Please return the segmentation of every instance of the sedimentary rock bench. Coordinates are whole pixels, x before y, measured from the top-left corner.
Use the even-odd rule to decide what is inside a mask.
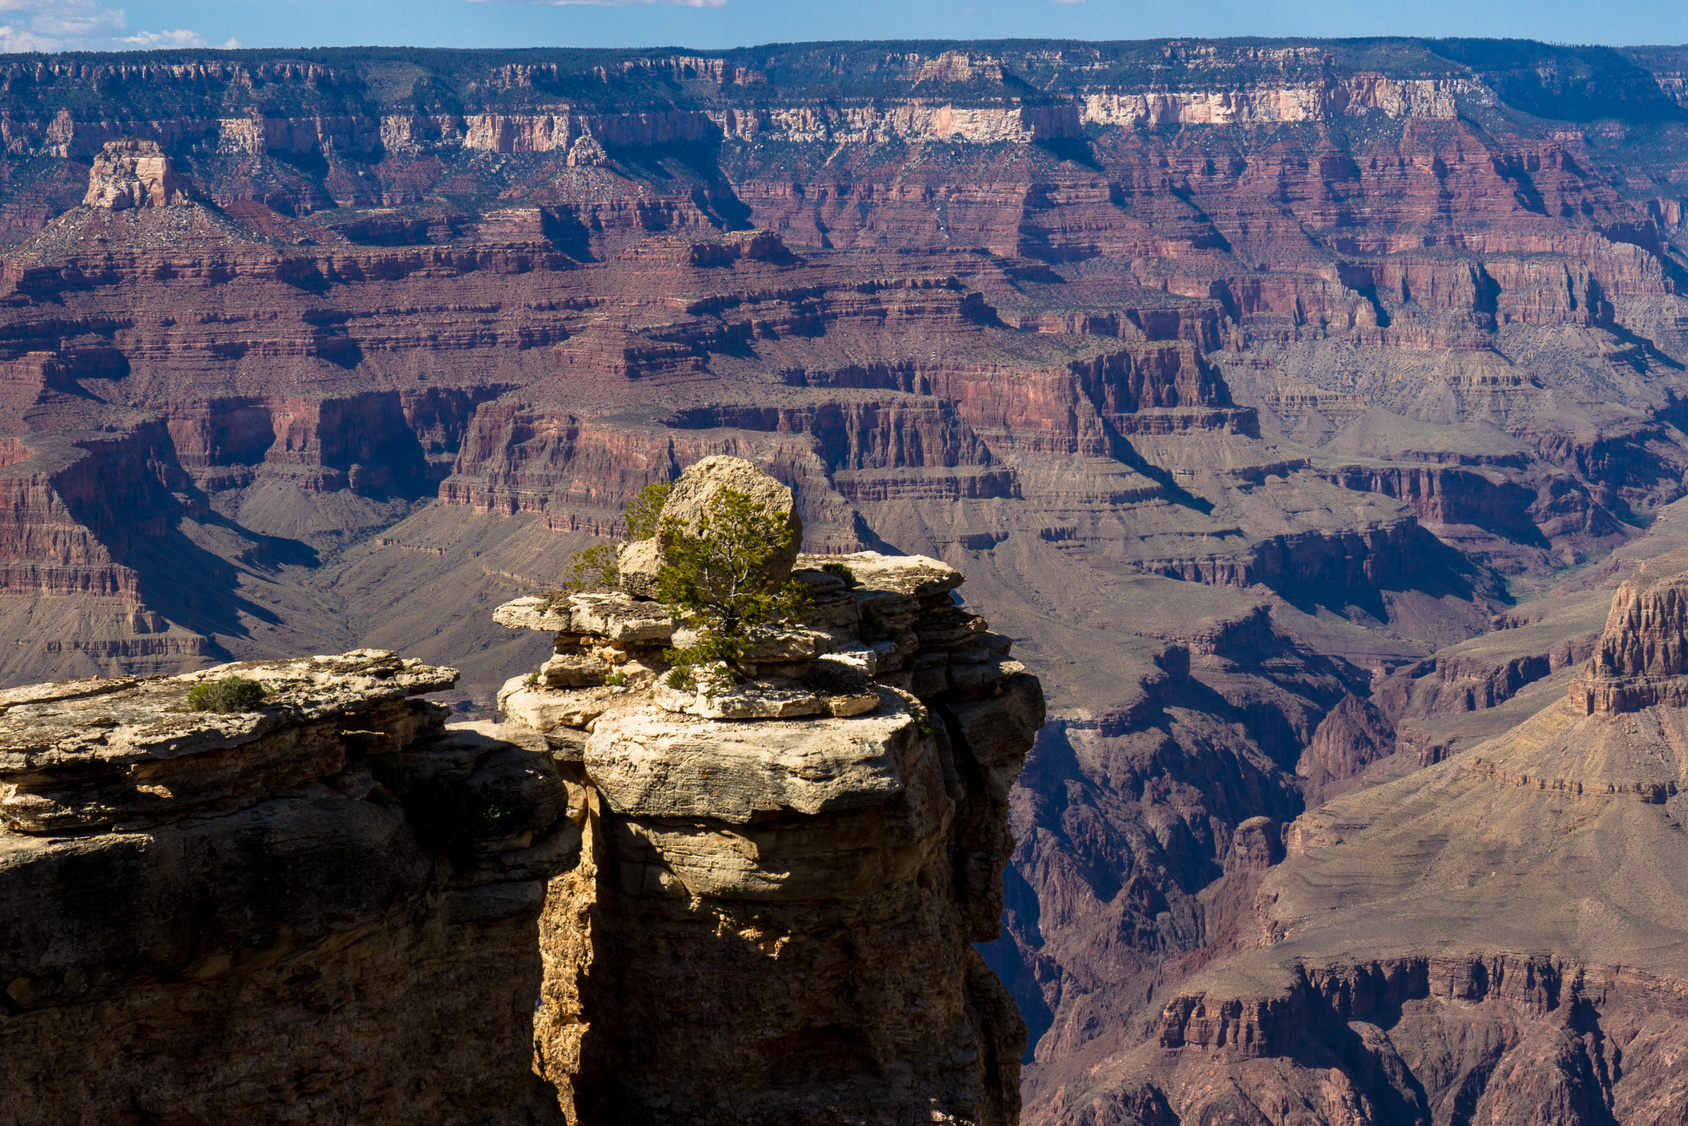
[[[554,1113],[555,1096],[531,1075],[531,1014],[542,976],[533,934],[547,880],[578,862],[586,792],[561,780],[544,741],[513,725],[446,725],[447,709],[417,697],[453,685],[457,673],[374,649],[345,654],[228,665],[178,677],[87,679],[0,692],[0,987],[0,1121],[531,1123]],[[190,691],[236,673],[270,690],[250,711],[221,714],[190,709]]]

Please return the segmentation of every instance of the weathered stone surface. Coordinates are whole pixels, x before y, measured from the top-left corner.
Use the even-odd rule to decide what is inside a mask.
[[[537,731],[548,734],[558,727],[583,728],[619,700],[619,694],[611,688],[567,689],[551,689],[537,683],[537,678],[524,675],[507,681],[496,699],[500,711]]]
[[[561,591],[552,594],[523,596],[501,604],[493,611],[493,620],[506,627],[544,631],[568,631],[573,629],[573,609],[569,592]]]
[[[376,649],[290,661],[237,663],[171,678],[128,679],[105,683],[73,682],[58,692],[37,686],[0,703],[0,786],[0,814],[13,831],[47,831],[180,816],[199,807],[248,804],[298,783],[340,771],[354,749],[375,754],[441,728],[444,711],[408,697],[451,687],[458,674]],[[190,711],[187,698],[194,685],[237,673],[262,683],[271,692],[258,711],[229,715]],[[348,717],[356,717],[363,730],[347,731]]]
[[[622,590],[628,594],[642,598],[656,598],[658,591],[658,576],[663,562],[659,542],[654,538],[626,543],[618,550],[618,568]]]
[[[759,681],[749,681],[720,687],[702,686],[692,689],[676,689],[661,681],[653,690],[653,698],[658,707],[667,712],[692,715],[700,718],[733,720],[785,718],[826,714],[825,705],[816,690],[800,686]]]
[[[873,551],[835,555],[803,555],[798,561],[803,566],[817,569],[828,563],[842,564],[850,569],[855,579],[864,589],[909,595],[919,600],[949,593],[963,584],[964,576],[961,572],[936,559],[920,555],[892,556]]]
[[[600,721],[586,748],[587,771],[611,810],[632,817],[706,817],[742,825],[761,813],[787,811],[815,815],[885,802],[902,790],[901,770],[907,742],[917,738],[915,719],[899,706],[879,714],[843,719],[820,718],[791,723],[771,722],[738,725],[691,719],[652,709],[628,712]]]
[[[101,152],[95,156],[84,205],[116,211],[128,208],[163,207],[186,202],[186,183],[177,175],[173,162],[155,140],[125,139],[107,142]]]
[[[550,688],[569,688],[601,685],[612,672],[612,666],[600,657],[586,653],[557,653],[539,667],[539,682]]]
[[[575,632],[594,635],[625,644],[664,645],[670,643],[676,625],[662,607],[652,602],[637,600],[625,594],[576,594],[569,597],[571,612],[571,627]]]

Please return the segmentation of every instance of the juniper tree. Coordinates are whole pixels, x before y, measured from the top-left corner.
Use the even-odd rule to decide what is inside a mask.
[[[757,643],[773,634],[778,623],[796,618],[808,604],[807,590],[801,582],[770,573],[770,561],[791,547],[795,532],[785,514],[774,512],[745,492],[723,488],[712,497],[692,528],[670,525],[662,529],[665,562],[658,574],[658,597],[672,615],[699,631],[699,640],[683,649],[668,649],[664,657],[676,667],[670,682],[677,687],[704,681],[711,690],[746,676],[742,663]]]

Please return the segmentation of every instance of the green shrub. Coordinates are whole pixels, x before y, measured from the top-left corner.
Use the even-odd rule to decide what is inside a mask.
[[[625,537],[616,543],[594,543],[574,554],[565,566],[564,588],[577,591],[615,589],[621,584],[618,562],[619,548],[624,543],[653,536],[659,522],[662,507],[674,485],[671,481],[649,483],[624,509]]]
[[[564,586],[571,590],[592,590],[617,587],[620,582],[617,549],[611,544],[597,543],[589,545],[573,555],[566,566],[564,574]]]
[[[270,691],[258,681],[237,675],[231,675],[221,679],[198,684],[189,692],[187,703],[190,710],[223,714],[235,714],[255,711],[261,708]]]
[[[845,564],[838,562],[823,563],[821,570],[827,573],[835,575],[842,579],[847,590],[854,590],[860,585],[852,569]]]
[[[636,498],[626,506],[624,513],[625,536],[628,541],[647,539],[657,534],[662,509],[673,487],[672,481],[650,483],[643,488]]]
[[[796,579],[777,582],[769,572],[770,560],[790,547],[794,534],[787,517],[738,490],[721,489],[714,495],[693,529],[675,529],[666,534],[665,563],[658,575],[658,595],[670,613],[700,631],[700,639],[688,648],[665,650],[664,659],[696,678],[698,669],[712,670],[702,676],[711,692],[746,676],[741,664],[756,643],[773,634],[777,623],[797,618],[808,605],[808,589]]]
[[[842,690],[845,684],[845,678],[838,670],[818,664],[805,676],[805,682],[811,687],[821,692],[828,693],[836,693]]]

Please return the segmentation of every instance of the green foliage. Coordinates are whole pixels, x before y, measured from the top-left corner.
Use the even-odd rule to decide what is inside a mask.
[[[539,675],[537,671],[527,673],[523,680],[524,687],[533,687],[538,683]]]
[[[852,569],[843,563],[835,562],[830,562],[822,565],[822,570],[827,573],[835,575],[842,579],[847,590],[854,590],[860,585]]]
[[[778,583],[768,571],[774,556],[790,548],[794,533],[785,515],[770,511],[747,493],[723,488],[713,498],[693,529],[670,529],[665,546],[666,563],[658,575],[658,593],[669,612],[700,631],[700,639],[690,647],[665,651],[665,659],[696,678],[698,669],[711,670],[703,675],[712,689],[743,677],[741,664],[756,643],[773,634],[776,623],[796,618],[808,605],[808,589],[796,579]]]
[[[620,586],[618,558],[620,544],[599,543],[588,546],[571,557],[564,571],[564,585],[566,589],[578,591],[614,589]],[[649,483],[624,509],[625,538],[621,543],[648,538],[656,533],[663,504],[672,488],[672,481]]]
[[[617,671],[606,677],[605,684],[612,687],[623,687],[627,682],[627,677],[625,673]]]
[[[662,508],[673,488],[673,481],[662,481],[649,484],[643,488],[636,498],[625,507],[624,518],[627,539],[631,541],[649,538],[657,534]]]
[[[564,585],[571,590],[591,590],[617,587],[620,583],[617,549],[610,544],[598,543],[588,546],[575,554],[570,560],[565,570]]]
[[[223,714],[235,714],[256,711],[262,706],[271,691],[258,681],[237,675],[231,675],[218,680],[198,684],[189,693],[187,701],[190,710]]]

